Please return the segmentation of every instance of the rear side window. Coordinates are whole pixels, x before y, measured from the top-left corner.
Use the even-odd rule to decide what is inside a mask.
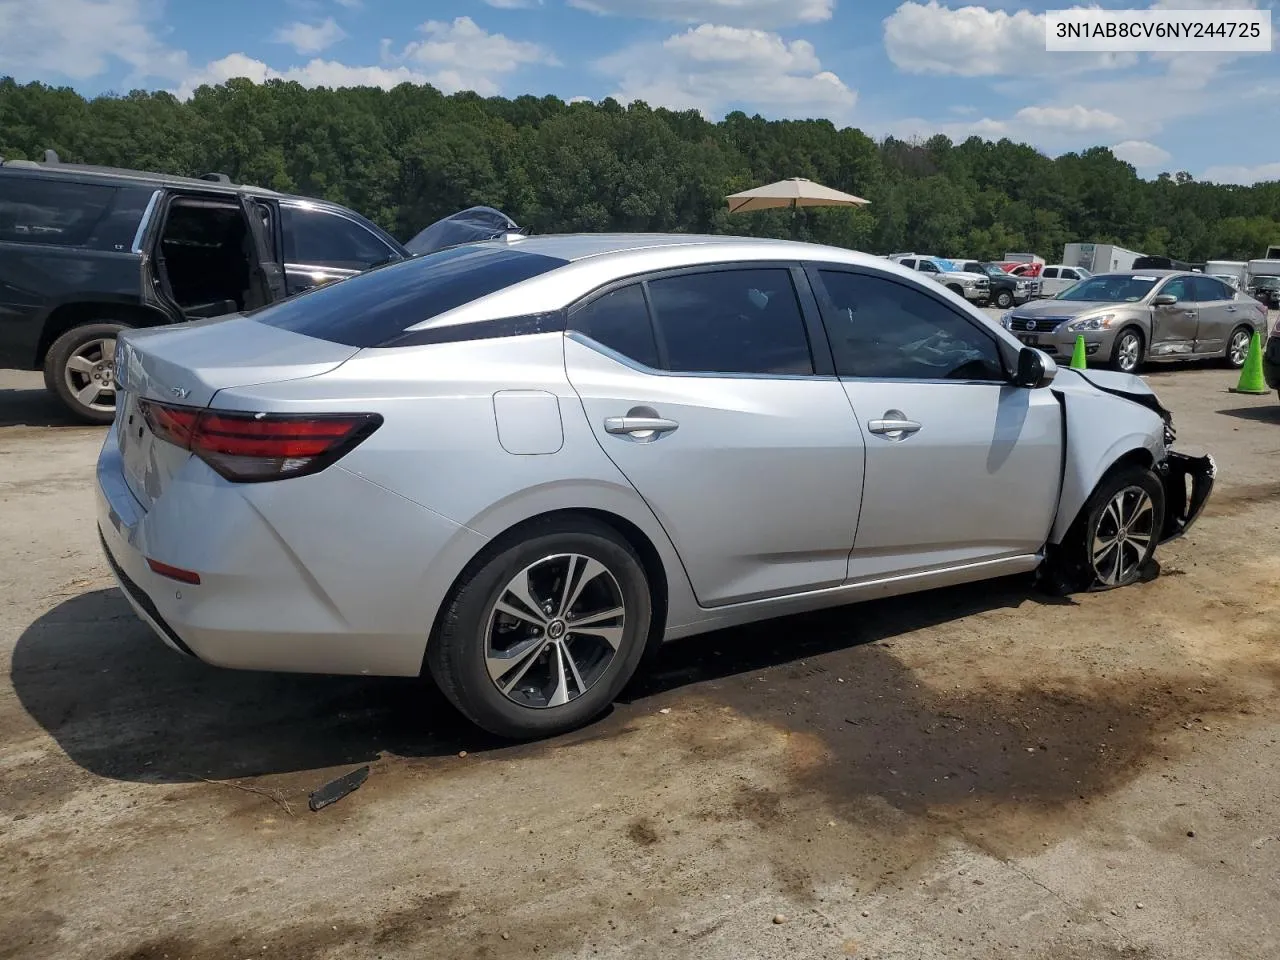
[[[343,269],[362,270],[386,261],[394,255],[393,250],[362,225],[330,212],[281,204],[285,262],[292,264],[326,266]]]
[[[255,321],[309,336],[357,347],[376,347],[400,336],[408,328],[469,302],[566,265],[567,260],[502,248],[467,245],[405,260],[337,281],[250,313]]]
[[[604,294],[574,313],[570,324],[573,329],[626,357],[646,366],[658,368],[659,361],[653,329],[641,285],[637,283]]]
[[[1198,276],[1191,278],[1192,287],[1195,292],[1195,300],[1202,302],[1207,302],[1234,299],[1234,292],[1222,282],[1214,278],[1205,276]]]
[[[72,246],[84,245],[92,237],[94,228],[111,204],[117,189],[106,185],[13,176],[0,176],[0,241]]]
[[[666,368],[673,372],[692,372],[789,375],[811,375],[814,367],[800,307],[789,269],[763,268],[693,273],[650,281],[647,285],[659,339],[665,353]]]

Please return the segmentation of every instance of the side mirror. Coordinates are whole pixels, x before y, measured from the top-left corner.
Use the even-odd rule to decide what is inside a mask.
[[[1157,307],[1168,306],[1175,305],[1178,301],[1177,297],[1171,294],[1160,294],[1152,298],[1151,305]]]
[[[1052,382],[1056,374],[1057,366],[1053,359],[1044,353],[1031,347],[1024,347],[1018,352],[1017,368],[1013,381],[1016,386],[1034,389],[1045,386]]]

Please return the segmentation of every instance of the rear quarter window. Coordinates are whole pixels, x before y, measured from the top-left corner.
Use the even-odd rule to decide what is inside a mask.
[[[44,179],[22,176],[0,176],[0,241],[66,246],[82,246],[89,242],[96,226],[111,205],[116,193],[116,187],[101,184],[83,183],[62,179]]]
[[[464,304],[566,265],[567,260],[502,248],[467,245],[405,260],[334,282],[248,314],[257,322],[324,340],[362,348],[383,345],[401,336],[406,329]]]

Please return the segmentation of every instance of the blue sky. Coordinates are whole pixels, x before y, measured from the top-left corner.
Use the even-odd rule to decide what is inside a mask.
[[[183,0],[0,0],[0,74],[73,86],[87,95],[147,86],[186,95],[199,84],[245,75],[257,80],[280,76],[310,85],[431,83],[444,90],[473,89],[485,95],[554,94],[564,97],[643,99],[653,105],[699,109],[714,120],[733,108],[775,117],[824,117],[880,135],[1014,138],[1054,154],[1100,144],[1111,147],[1146,176],[1186,169],[1198,178],[1230,182],[1280,179],[1280,54],[1049,54],[1044,51],[1042,11],[1066,5],[1000,0],[981,6],[925,0],[331,0],[222,0],[216,5]],[[1153,6],[1239,8],[1257,5],[1258,0],[1156,0]],[[1105,7],[1138,6],[1104,0]]]

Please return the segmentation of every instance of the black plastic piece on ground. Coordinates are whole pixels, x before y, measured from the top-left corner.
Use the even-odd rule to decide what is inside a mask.
[[[368,778],[370,774],[370,765],[365,765],[349,772],[340,777],[325,784],[309,795],[309,808],[313,811],[317,811],[343,798],[358,789]]]

